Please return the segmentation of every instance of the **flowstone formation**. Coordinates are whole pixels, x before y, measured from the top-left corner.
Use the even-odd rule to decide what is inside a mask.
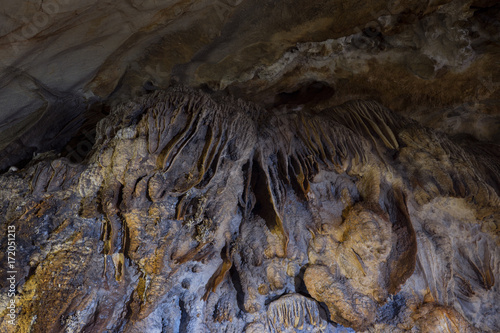
[[[500,192],[500,146],[455,140],[396,114],[376,102],[353,101],[317,112],[280,107],[269,111],[247,102],[176,85],[119,106],[98,124],[95,144],[87,159],[78,165],[49,153],[40,155],[22,169],[0,175],[1,261],[6,262],[7,226],[15,226],[17,247],[16,329],[8,324],[7,309],[1,313],[0,332],[344,332],[349,330],[375,332],[494,332],[500,330],[499,250]],[[0,278],[2,310],[7,303],[7,273],[2,270]]]

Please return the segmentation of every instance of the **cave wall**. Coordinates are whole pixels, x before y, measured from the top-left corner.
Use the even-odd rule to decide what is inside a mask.
[[[498,330],[499,265],[498,236],[500,177],[498,155],[490,154],[487,161],[441,134],[401,116],[373,101],[352,101],[319,113],[291,110],[270,112],[257,105],[228,97],[214,97],[181,85],[118,106],[97,125],[96,143],[88,159],[78,165],[49,153],[40,155],[21,170],[8,172],[1,177],[2,230],[15,225],[18,250],[18,330],[25,332],[206,332],[342,331],[346,326],[359,331],[447,330],[453,332]],[[11,328],[5,316],[0,326],[7,331]]]
[[[499,4],[489,0],[386,1],[148,0],[142,1],[2,0],[0,18],[0,332],[499,332],[498,304],[500,195]],[[15,298],[10,296],[9,241],[15,228]],[[15,326],[9,323],[10,301],[15,300]]]
[[[498,105],[499,67],[497,62],[499,33],[498,4],[494,1],[402,1],[268,1],[220,0],[160,1],[138,0],[118,2],[59,0],[44,1],[38,0],[22,1],[4,0],[2,4],[0,34],[0,105],[0,170],[22,165],[36,153],[56,149],[70,155],[78,147],[70,138],[92,136],[95,124],[109,112],[109,106],[169,85],[172,81],[226,93],[263,104],[267,108],[283,105],[307,105],[318,110],[358,98],[373,99],[426,125],[453,135],[461,135],[485,141],[497,141],[500,126]]]

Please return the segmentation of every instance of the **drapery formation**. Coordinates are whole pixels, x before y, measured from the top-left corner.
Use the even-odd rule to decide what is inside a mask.
[[[98,124],[96,142],[87,159],[78,165],[49,154],[40,155],[21,171],[4,173],[0,178],[0,213],[3,229],[16,225],[18,248],[18,323],[23,331],[46,332],[95,332],[108,330],[128,332],[275,331],[335,331],[336,323],[356,329],[406,330],[416,327],[433,331],[446,326],[450,331],[498,330],[499,265],[498,232],[500,217],[500,156],[498,147],[454,142],[442,133],[434,132],[371,101],[354,101],[316,113],[282,108],[269,111],[237,99],[213,96],[181,86],[159,91],[115,108],[112,113]],[[5,319],[0,326],[9,329]]]

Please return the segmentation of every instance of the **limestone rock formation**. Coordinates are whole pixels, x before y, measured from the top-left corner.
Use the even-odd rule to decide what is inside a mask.
[[[487,332],[500,332],[500,145],[500,20],[497,0],[364,0],[141,0],[119,1],[75,0],[2,0],[0,9],[0,332]]]
[[[359,331],[497,331],[500,327],[498,315],[500,255],[498,248],[500,212],[500,156],[491,150],[485,157],[372,101],[355,101],[315,113],[282,109],[271,112],[251,103],[176,86],[118,106],[97,127],[96,143],[88,159],[76,164],[63,157],[41,154],[23,169],[2,174],[0,195],[2,230],[14,225],[17,239],[17,332],[301,332],[337,332],[349,327]],[[4,311],[0,327],[2,331],[12,331]],[[6,261],[6,232],[2,233],[2,262]],[[7,303],[6,285],[2,284],[2,302]],[[2,283],[8,277],[2,270]]]

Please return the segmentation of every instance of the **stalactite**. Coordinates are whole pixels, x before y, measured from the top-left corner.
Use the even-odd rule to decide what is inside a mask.
[[[480,307],[497,307],[500,259],[494,245],[498,243],[498,157],[485,148],[476,155],[469,147],[397,115],[375,102],[355,101],[316,113],[305,110],[267,110],[233,98],[216,97],[178,85],[114,108],[109,116],[98,124],[96,142],[89,157],[81,164],[71,164],[64,158],[43,156],[23,169],[0,176],[0,207],[4,223],[17,226],[27,269],[19,272],[22,310],[18,313],[23,329],[61,331],[73,326],[81,330],[110,330],[139,331],[154,321],[193,330],[205,325],[214,331],[291,330],[332,331],[334,322],[362,330],[384,324],[392,328],[412,323],[421,327],[440,327],[447,317],[459,327],[500,327],[494,315],[476,310]],[[423,315],[432,305],[440,313],[430,319]],[[50,303],[61,289],[63,294],[51,311]],[[464,240],[451,238],[446,232],[465,235]],[[36,299],[39,305],[26,306],[27,298]],[[74,311],[80,311],[79,318],[68,320]],[[33,315],[48,318],[32,322]],[[68,286],[84,285],[80,290]],[[45,301],[43,292],[52,295]]]

